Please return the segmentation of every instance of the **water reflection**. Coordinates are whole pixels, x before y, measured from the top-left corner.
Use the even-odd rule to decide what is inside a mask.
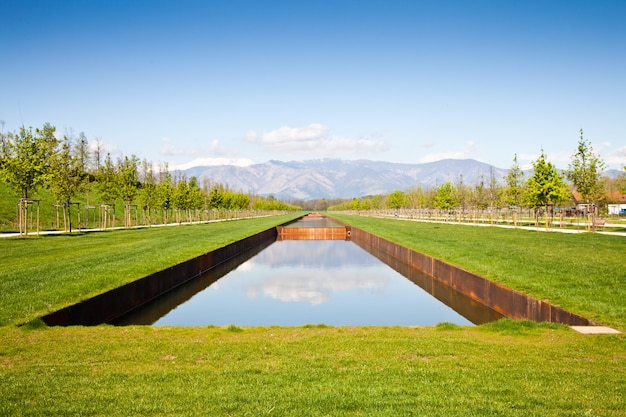
[[[339,240],[319,241],[296,240],[274,242],[254,256],[248,253],[245,259],[233,260],[231,265],[219,268],[175,291],[173,301],[167,301],[172,295],[165,296],[152,306],[149,314],[139,311],[134,315],[141,318],[126,317],[120,324],[189,325],[222,325],[235,324],[245,326],[290,325],[303,325],[309,323],[323,323],[331,325],[432,325],[444,321],[465,325],[484,320],[465,313],[469,307],[454,307],[471,318],[466,318],[439,300],[456,303],[460,296],[466,304],[470,301],[447,288],[444,295],[441,289],[433,290],[432,283],[425,286],[433,295],[422,289],[420,280],[431,279],[414,271],[405,276],[397,265],[392,268],[352,242]]]
[[[375,267],[381,263],[370,256],[363,256],[355,245],[343,243],[338,244],[334,241],[289,241],[285,242],[280,241],[244,264],[240,269],[245,270],[256,271],[257,279],[245,285],[244,290],[251,300],[259,296],[264,296],[285,302],[306,302],[314,305],[329,302],[333,294],[341,292],[379,290],[392,285],[392,278]]]

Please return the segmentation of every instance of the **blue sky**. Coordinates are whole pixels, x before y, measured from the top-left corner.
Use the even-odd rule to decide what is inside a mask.
[[[462,1],[235,1],[123,1],[111,0],[57,1],[0,0],[0,118],[5,132],[50,122],[62,133],[83,131],[92,144],[98,139],[114,155],[131,155],[180,168],[192,164],[259,163],[271,160],[303,160],[327,157],[417,163],[449,158],[471,158],[509,169],[516,153],[522,166],[537,158],[542,149],[557,167],[566,168],[578,141],[580,129],[611,168],[620,168],[626,160],[626,0]]]

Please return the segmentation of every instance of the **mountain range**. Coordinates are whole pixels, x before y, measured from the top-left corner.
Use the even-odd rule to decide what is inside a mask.
[[[464,183],[476,183],[481,177],[488,182],[492,171],[498,181],[502,182],[508,171],[472,159],[460,160],[449,159],[433,162],[417,164],[408,164],[363,160],[320,159],[316,160],[281,162],[275,160],[243,167],[231,165],[209,166],[198,166],[181,171],[188,177],[206,178],[212,182],[227,185],[230,189],[263,196],[271,195],[282,200],[306,200],[322,198],[348,198],[389,193],[395,190],[404,190],[417,185],[435,187],[447,181],[458,182],[461,177]]]
[[[461,178],[465,184],[476,184],[482,179],[487,184],[493,174],[498,183],[503,183],[508,171],[473,159],[446,159],[429,163],[409,164],[364,160],[319,159],[315,160],[282,162],[275,160],[243,167],[230,165],[210,166],[198,166],[182,171],[187,177],[205,178],[212,182],[227,185],[230,189],[263,196],[273,196],[284,201],[317,199],[322,198],[349,198],[388,193],[397,190],[404,190],[419,185],[427,187],[435,187],[449,181],[457,184]]]

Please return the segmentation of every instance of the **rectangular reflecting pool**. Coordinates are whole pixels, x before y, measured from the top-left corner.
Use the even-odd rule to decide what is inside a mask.
[[[466,325],[477,324],[498,319],[501,315],[449,288],[435,282],[425,274],[396,265],[371,249],[365,249],[350,241],[342,240],[279,240],[246,252],[118,320],[114,324],[142,324],[184,326],[228,325],[253,326],[295,326],[320,323],[339,326],[364,326],[375,325],[426,326],[444,322]]]

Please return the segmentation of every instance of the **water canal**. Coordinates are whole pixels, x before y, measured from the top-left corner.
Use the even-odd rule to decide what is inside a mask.
[[[501,315],[446,286],[439,284],[426,275],[386,257],[375,249],[362,247],[349,240],[284,240],[279,237],[276,241],[256,247],[211,270],[207,273],[175,289],[118,320],[114,324],[132,324],[188,326],[222,325],[259,326],[293,326],[309,324],[323,324],[341,326],[394,325],[409,326],[434,325],[441,322],[449,322],[461,325],[477,324],[498,319]],[[332,227],[325,218],[315,222],[305,221],[306,227]]]

